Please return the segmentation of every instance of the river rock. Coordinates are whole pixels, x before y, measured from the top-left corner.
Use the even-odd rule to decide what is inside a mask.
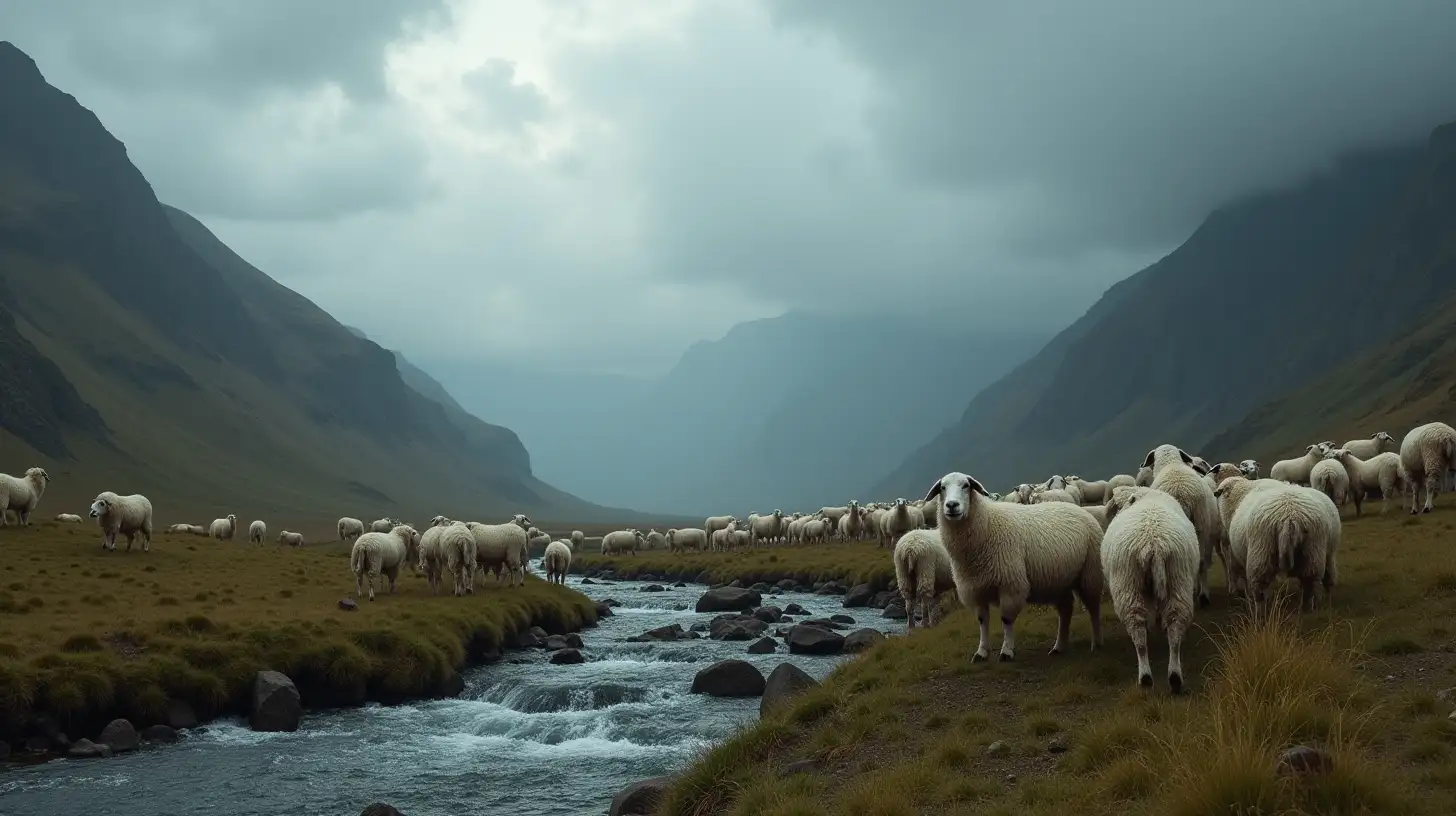
[[[683,629],[680,624],[675,623],[649,630],[639,635],[626,638],[626,642],[648,642],[671,641],[684,639],[687,633]]]
[[[833,630],[839,630],[847,628],[846,624],[827,618],[809,618],[800,622],[801,625],[814,626],[821,628]]]
[[[721,615],[712,620],[709,625],[709,637],[714,640],[735,641],[742,641],[751,640],[763,634],[768,625],[755,617],[745,616]]]
[[[816,687],[820,684],[800,668],[789,662],[782,662],[768,676],[760,705],[760,717],[766,716],[771,709],[782,704],[795,695],[809,688]]]
[[[577,648],[564,648],[551,654],[549,663],[563,665],[570,665],[584,663],[585,659]]]
[[[653,583],[640,588],[639,591],[646,592],[661,592],[666,591],[664,587],[659,584]]]
[[[751,589],[762,594],[765,594],[772,591],[772,587],[766,583],[761,581],[755,583],[749,587]]]
[[[252,730],[262,732],[292,732],[297,730],[302,716],[302,707],[299,693],[292,680],[280,672],[266,670],[256,673],[253,684],[249,724]]]
[[[765,689],[765,678],[758,668],[746,661],[735,659],[728,659],[713,664],[699,671],[695,677],[689,692],[717,697],[749,697],[762,695]]]
[[[590,577],[585,577],[579,582],[583,585],[593,585],[598,583]]]
[[[774,584],[775,588],[782,592],[793,591],[796,586],[796,581],[791,578],[782,578]]]
[[[608,617],[613,615],[612,606],[604,602],[597,602],[595,606],[596,608],[596,614],[598,618]]]
[[[683,588],[688,585],[683,581],[679,580],[672,585],[676,588]]]
[[[708,590],[697,601],[695,612],[710,612],[748,611],[761,605],[762,595],[756,591],[735,587],[725,587]]]
[[[67,753],[68,757],[77,759],[92,758],[105,758],[113,755],[112,749],[106,745],[99,745],[88,739],[83,738],[72,744]]]
[[[650,816],[656,809],[661,799],[673,780],[671,776],[660,776],[639,781],[627,786],[612,799],[607,816]]]
[[[852,616],[845,614],[839,613],[828,616],[830,620],[835,622],[849,625],[853,625],[856,621]]]
[[[877,630],[869,628],[861,628],[846,636],[843,645],[843,651],[847,653],[857,653],[867,649],[886,639],[884,634]]]
[[[134,726],[127,719],[114,719],[102,730],[97,742],[107,746],[115,753],[122,753],[136,750],[140,745],[140,738]]]
[[[703,584],[705,585],[711,583],[711,573],[707,570],[702,570],[693,580],[694,583]]]
[[[163,720],[165,724],[175,729],[194,728],[198,725],[198,719],[191,705],[187,701],[172,699],[167,702]]]
[[[390,805],[379,802],[369,804],[361,811],[360,816],[404,816],[404,814],[396,808]]]
[[[734,588],[744,588],[744,585],[741,579],[735,579],[729,583],[728,586]]]
[[[339,600],[337,604],[338,608],[343,611],[357,611],[358,607],[357,602],[353,599],[345,598]]]
[[[846,593],[842,601],[842,606],[846,608],[866,607],[874,594],[874,590],[868,583],[855,585]]]
[[[789,603],[783,610],[783,614],[800,616],[808,614],[807,610],[797,603]]]
[[[868,604],[869,607],[882,610],[899,597],[899,593],[894,590],[885,590],[875,594]]]
[[[847,589],[838,583],[833,581],[825,583],[814,590],[813,594],[820,595],[843,595],[847,593]]]
[[[897,601],[886,606],[882,614],[883,618],[887,619],[904,620],[907,616],[906,610],[901,602]]]
[[[574,648],[579,649],[584,647],[584,641],[578,633],[568,633],[565,637],[566,643],[569,648]]]
[[[767,605],[759,608],[753,611],[753,616],[759,620],[768,623],[778,622],[782,616],[782,612],[777,606]]]
[[[145,728],[141,733],[141,738],[145,741],[151,743],[168,744],[175,743],[179,740],[179,736],[176,730],[166,725],[157,724]]]
[[[798,624],[789,630],[786,640],[791,654],[829,655],[840,654],[843,650],[845,638],[837,633],[821,627],[812,625]]]
[[[776,652],[777,643],[773,638],[767,637],[762,637],[747,648],[747,653],[754,654],[768,654]]]
[[[516,638],[515,643],[515,647],[519,649],[525,649],[538,648],[544,645],[544,641],[532,631],[527,631],[519,634]]]
[[[568,647],[567,639],[563,636],[559,635],[551,635],[546,638],[543,643],[543,648],[549,651],[554,651],[566,648]]]

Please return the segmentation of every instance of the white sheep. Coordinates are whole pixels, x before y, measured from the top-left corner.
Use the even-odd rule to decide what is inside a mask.
[[[444,564],[435,566],[437,570],[443,569],[452,575],[454,586],[454,594],[458,597],[473,594],[474,584],[474,576],[478,562],[476,535],[468,524],[461,522],[451,522],[442,526],[437,547],[444,555]],[[438,586],[439,580],[437,572],[436,582]]]
[[[1049,488],[1033,494],[1031,504],[1036,504],[1052,502],[1060,502],[1069,503],[1080,506],[1080,502],[1077,499],[1069,490],[1053,488]]]
[[[1109,514],[1107,504],[1099,504],[1097,505],[1082,505],[1082,509],[1093,517],[1098,523],[1105,533],[1109,522]],[[1111,502],[1111,497],[1109,494],[1107,501]]]
[[[1219,551],[1225,565],[1227,584],[1231,594],[1236,597],[1247,597],[1247,589],[1242,580],[1242,572],[1235,569],[1230,548],[1228,533],[1232,520],[1243,500],[1253,491],[1288,484],[1282,481],[1268,478],[1252,479],[1240,476],[1223,479],[1213,493],[1219,505],[1221,528]]]
[[[1075,597],[1080,597],[1090,616],[1093,649],[1102,644],[1100,604],[1104,583],[1099,553],[1103,532],[1095,520],[1079,507],[1062,502],[1031,505],[1015,505],[992,501],[981,483],[962,472],[949,472],[933,485],[925,497],[940,496],[941,504],[940,538],[951,558],[954,578],[961,605],[977,611],[981,639],[972,661],[988,659],[990,605],[998,605],[1003,625],[1002,660],[1014,660],[1015,643],[1014,622],[1027,603],[1054,605],[1059,613],[1059,628],[1052,654],[1060,654],[1070,641],[1070,626]]]
[[[878,545],[882,547],[887,546],[893,548],[898,542],[900,536],[907,532],[924,527],[923,517],[918,509],[910,506],[904,498],[898,498],[880,519],[880,536]]]
[[[1149,619],[1162,624],[1169,648],[1168,679],[1170,690],[1176,695],[1183,691],[1181,648],[1183,637],[1195,614],[1192,599],[1196,591],[1201,554],[1197,530],[1176,498],[1156,488],[1118,487],[1106,507],[1110,519],[1100,547],[1101,562],[1115,610],[1133,642],[1138,662],[1138,684],[1146,688],[1154,685],[1147,638]]]
[[[356,518],[348,517],[341,517],[337,523],[338,537],[340,541],[348,541],[356,538],[364,533],[364,526],[362,521]]]
[[[573,530],[570,535],[570,544],[573,551],[580,549],[584,544],[585,536],[584,532],[579,530]]]
[[[689,550],[699,551],[707,549],[708,537],[705,531],[697,528],[676,528],[668,531],[666,535],[670,551],[679,552]]]
[[[370,527],[370,532],[388,532],[401,523],[403,523],[391,517],[386,517],[371,522]]]
[[[726,528],[730,522],[735,522],[738,520],[733,516],[727,514],[722,516],[715,516],[706,518],[704,528],[711,541],[714,533],[719,530]]]
[[[267,534],[267,530],[266,523],[261,520],[255,520],[249,525],[248,537],[249,543],[262,543]]]
[[[447,557],[443,542],[443,535],[446,524],[440,515],[431,520],[431,525],[422,532],[415,572],[423,574],[432,593],[438,595],[440,591],[441,579],[446,570]],[[457,596],[460,584],[458,576],[456,580]]]
[[[747,549],[751,544],[751,535],[748,530],[735,528],[733,532],[733,546],[738,549]]]
[[[178,523],[169,526],[166,532],[173,533],[191,533],[193,529],[194,525],[183,523]]]
[[[661,550],[667,548],[666,535],[653,529],[644,535],[643,540],[643,548],[647,550]]]
[[[777,538],[783,525],[783,510],[775,509],[772,514],[754,517],[749,521],[750,546],[757,546],[761,541],[768,542]]]
[[[638,530],[631,528],[608,533],[601,538],[601,555],[624,554],[635,554],[638,549],[645,547],[645,536]]]
[[[1323,447],[1324,443],[1320,443],[1308,446],[1304,455],[1296,459],[1281,460],[1276,462],[1270,469],[1269,478],[1285,481],[1295,484],[1308,485],[1310,470],[1323,459],[1324,454],[1327,449]]]
[[[398,525],[387,533],[372,531],[360,536],[353,544],[350,557],[351,569],[356,577],[356,597],[363,596],[366,577],[368,582],[368,600],[374,600],[376,583],[382,575],[389,580],[389,593],[394,593],[400,566],[417,554],[417,549],[421,539],[420,534],[409,525]]]
[[[142,552],[148,552],[153,529],[153,512],[151,503],[145,496],[138,494],[122,496],[110,491],[104,491],[96,496],[90,506],[89,516],[97,519],[98,525],[103,533],[103,549],[116,550],[115,540],[118,534],[125,534],[128,540],[127,553],[131,549],[134,539],[139,533],[142,537]]]
[[[547,581],[559,584],[564,584],[571,563],[572,557],[570,546],[566,542],[557,540],[547,545],[543,558],[543,566],[545,570]]]
[[[301,547],[304,542],[304,537],[302,533],[285,530],[279,533],[277,540],[279,544],[295,547]]]
[[[1260,473],[1261,467],[1260,463],[1252,459],[1245,459],[1238,463],[1238,468],[1244,477],[1248,479],[1253,480],[1260,478]]]
[[[848,504],[846,514],[841,518],[836,531],[841,538],[847,541],[857,540],[865,535],[867,531],[867,512],[858,505],[857,501],[852,501]]]
[[[1456,468],[1456,430],[1443,422],[1432,422],[1416,427],[1407,433],[1401,443],[1399,454],[1402,466],[1407,474],[1411,499],[1411,514],[1430,512],[1433,508],[1434,498],[1447,471]],[[1423,509],[1417,510],[1422,489],[1426,492]]]
[[[831,525],[825,532],[833,532],[833,529],[838,523],[841,518],[848,513],[848,506],[828,507],[822,507],[818,510],[818,514],[821,518],[828,519]]]
[[[1140,486],[1149,487],[1152,483],[1153,475],[1151,467],[1145,466],[1139,468],[1135,476],[1135,486]]]
[[[1349,452],[1361,460],[1370,460],[1382,453],[1389,452],[1393,453],[1399,451],[1399,443],[1387,431],[1379,431],[1366,438],[1346,441],[1340,448]]]
[[[1104,504],[1109,492],[1109,481],[1100,480],[1096,481],[1088,481],[1078,476],[1074,475],[1067,477],[1068,485],[1074,485],[1077,489],[1081,504]],[[1131,477],[1125,477],[1131,483]]]
[[[0,526],[8,526],[7,510],[15,513],[19,524],[26,527],[29,523],[29,516],[36,508],[47,487],[50,478],[45,470],[39,467],[30,467],[21,479],[7,474],[0,474]]]
[[[79,515],[67,513],[62,513],[55,516],[55,521],[65,523],[78,523],[82,521],[81,517]]]
[[[511,587],[524,585],[528,542],[526,532],[531,525],[530,519],[522,514],[516,514],[509,522],[491,525],[469,522],[468,526],[474,536],[476,544],[476,564],[481,571],[491,571],[499,585],[503,569],[507,574],[507,578]]]
[[[1117,474],[1108,479],[1106,491],[1104,495],[1104,504],[1106,499],[1110,497],[1111,493],[1116,487],[1123,486],[1136,486],[1136,480],[1134,476],[1126,474]]]
[[[713,531],[709,538],[711,550],[718,551],[727,551],[736,543],[737,521],[731,518],[726,526]],[[605,538],[602,550],[605,554]]]
[[[224,518],[214,519],[209,526],[209,537],[219,540],[233,540],[236,530],[236,514],[230,514]]]
[[[1232,580],[1247,588],[1247,595],[1254,604],[1264,604],[1274,581],[1281,572],[1296,578],[1301,586],[1301,609],[1313,610],[1315,605],[1315,584],[1320,582],[1329,592],[1337,581],[1336,557],[1342,531],[1338,508],[1320,491],[1295,485],[1278,484],[1248,492],[1233,515],[1228,533],[1231,557],[1228,564]]]
[[[201,537],[209,537],[209,529],[201,525],[188,525],[188,531],[192,533],[193,535]]]
[[[1399,454],[1391,452],[1383,452],[1365,461],[1346,449],[1340,448],[1331,451],[1331,455],[1344,465],[1348,478],[1351,498],[1355,506],[1357,518],[1362,512],[1362,504],[1368,492],[1379,491],[1382,498],[1382,516],[1387,512],[1390,498],[1403,495],[1410,487],[1406,472],[1402,466]]]
[[[1326,458],[1314,466],[1310,472],[1310,486],[1328,496],[1337,507],[1342,507],[1349,499],[1351,485],[1346,466],[1332,454],[1343,449],[1333,449],[1325,454]]]
[[[1218,505],[1212,489],[1203,476],[1192,468],[1193,458],[1176,446],[1164,443],[1148,453],[1142,466],[1152,468],[1154,476],[1151,487],[1171,494],[1184,509],[1198,533],[1200,548],[1200,560],[1196,602],[1205,607],[1212,602],[1207,575],[1222,536],[1222,528]]]
[[[915,626],[917,607],[923,614],[926,626],[934,626],[940,618],[937,600],[941,593],[955,588],[950,557],[941,541],[940,533],[927,530],[911,530],[901,536],[894,549],[893,556],[897,585],[904,599],[907,616],[907,628],[913,630]]]

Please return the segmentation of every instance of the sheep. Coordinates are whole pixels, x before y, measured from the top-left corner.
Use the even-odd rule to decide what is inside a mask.
[[[665,534],[652,529],[644,537],[643,542],[645,550],[659,550],[666,549],[667,544]]]
[[[1200,561],[1197,588],[1197,601],[1202,607],[1211,604],[1207,575],[1222,536],[1222,529],[1218,506],[1213,490],[1193,468],[1193,458],[1176,446],[1164,443],[1148,453],[1142,466],[1152,468],[1154,476],[1151,487],[1168,493],[1177,499],[1197,530],[1200,548]]]
[[[1456,467],[1456,431],[1443,422],[1432,422],[1416,427],[1407,433],[1401,443],[1399,453],[1400,459],[1409,481],[1408,489],[1411,497],[1411,514],[1431,512],[1435,496],[1446,472]],[[1416,510],[1423,487],[1425,492],[1425,501],[1422,510]]]
[[[356,577],[356,597],[363,596],[366,577],[368,581],[368,599],[373,602],[375,595],[375,584],[382,575],[389,580],[389,593],[394,593],[400,566],[416,553],[421,538],[420,534],[408,525],[398,525],[386,534],[374,531],[361,535],[352,545],[350,558],[351,570]]]
[[[340,541],[349,541],[356,538],[364,533],[364,526],[362,521],[356,518],[348,517],[341,517],[337,523],[338,537]]]
[[[932,529],[938,528],[939,503],[937,499],[924,503],[918,508],[921,512],[922,516],[922,523],[925,528]]]
[[[716,516],[706,518],[704,528],[711,541],[714,533],[719,530],[724,529],[731,522],[736,522],[736,518],[730,515]]]
[[[1266,478],[1252,480],[1242,477],[1230,477],[1221,482],[1214,492],[1219,507],[1221,526],[1219,549],[1224,561],[1228,588],[1234,597],[1247,597],[1247,589],[1242,580],[1242,571],[1237,569],[1232,560],[1228,531],[1233,518],[1244,499],[1253,491],[1288,484],[1282,481]]]
[[[1309,474],[1312,468],[1322,460],[1325,450],[1322,443],[1307,446],[1305,455],[1299,458],[1278,461],[1270,468],[1269,477],[1276,480],[1305,485],[1309,484]]]
[[[1230,463],[1218,463],[1205,478],[1207,482],[1211,482],[1211,487],[1215,488],[1225,480],[1237,476],[1245,476],[1246,474],[1241,468]]]
[[[0,474],[0,526],[8,526],[7,510],[16,513],[18,523],[22,526],[28,526],[30,513],[35,510],[48,485],[50,478],[45,470],[39,467],[30,467],[21,479],[7,474]]]
[[[1324,493],[1337,507],[1341,507],[1348,502],[1351,484],[1347,470],[1343,464],[1332,454],[1343,449],[1334,449],[1325,454],[1326,458],[1311,469],[1310,476],[1311,487]]]
[[[237,516],[234,514],[230,514],[224,518],[214,519],[209,526],[209,537],[219,540],[231,540],[235,537]]]
[[[1276,484],[1248,492],[1234,514],[1228,531],[1231,557],[1228,564],[1232,580],[1246,587],[1249,599],[1256,605],[1266,603],[1268,592],[1280,572],[1298,579],[1301,589],[1301,609],[1313,610],[1315,606],[1315,583],[1323,584],[1328,594],[1337,581],[1336,555],[1342,532],[1338,509],[1325,494],[1317,490],[1289,484]]]
[[[1392,452],[1384,452],[1364,461],[1344,447],[1331,451],[1331,455],[1345,467],[1350,489],[1350,496],[1355,506],[1357,518],[1362,512],[1362,504],[1368,491],[1380,490],[1382,498],[1382,516],[1386,513],[1392,496],[1403,495],[1410,487],[1406,472],[1402,466],[1400,455]]]
[[[939,535],[951,559],[954,580],[962,606],[977,610],[980,639],[972,661],[988,659],[990,606],[994,603],[1000,608],[1003,632],[1000,660],[1014,660],[1015,644],[1014,623],[1027,603],[1055,605],[1059,615],[1058,636],[1050,653],[1059,655],[1068,644],[1075,597],[1080,597],[1090,616],[1093,649],[1102,644],[1100,605],[1104,583],[1099,554],[1103,533],[1096,521],[1079,507],[1060,502],[1032,505],[1009,505],[991,501],[982,483],[961,472],[949,472],[933,485],[925,497],[939,496],[942,508]]]
[[[441,578],[446,569],[447,554],[443,542],[444,524],[440,515],[431,520],[431,525],[422,533],[415,570],[416,574],[423,573],[433,594],[439,595]],[[459,585],[457,578],[457,590]]]
[[[81,517],[79,515],[67,513],[62,513],[55,516],[55,521],[65,523],[78,523],[82,521]]]
[[[1191,600],[1196,590],[1201,555],[1197,530],[1176,498],[1155,488],[1119,487],[1105,508],[1110,518],[1100,548],[1100,557],[1116,614],[1127,629],[1137,655],[1139,685],[1148,689],[1154,684],[1148,647],[1148,621],[1160,622],[1166,634],[1169,652],[1167,679],[1171,692],[1178,695],[1184,690],[1180,645],[1195,612]]]
[[[1260,463],[1252,459],[1245,459],[1238,463],[1238,468],[1245,478],[1252,480],[1258,479],[1261,468]]]
[[[728,551],[736,542],[737,520],[730,518],[726,526],[713,531],[709,536],[710,548],[715,551]]]
[[[892,506],[881,519],[880,524],[878,547],[888,546],[893,548],[904,533],[924,527],[923,517],[918,510],[910,506],[904,498],[897,498]]]
[[[266,536],[267,532],[266,523],[261,520],[255,520],[249,525],[248,537],[249,543],[254,543],[261,544]]]
[[[804,543],[809,544],[823,543],[832,532],[832,521],[827,518],[808,517],[801,529],[801,533]]]
[[[681,528],[679,529],[670,529],[666,534],[670,551],[676,552],[688,550],[700,551],[707,548],[707,535],[704,530],[696,528]]]
[[[735,528],[733,535],[733,546],[738,549],[747,549],[751,543],[751,535],[748,530]]]
[[[194,526],[186,523],[179,523],[168,526],[167,532],[172,533],[191,533]]]
[[[1106,504],[1098,505],[1085,505],[1081,508],[1091,515],[1098,523],[1105,533],[1109,522],[1109,510]],[[1111,501],[1110,494],[1107,501]]]
[[[1387,431],[1380,431],[1366,438],[1347,441],[1338,449],[1347,451],[1362,460],[1370,460],[1382,453],[1398,451],[1399,445],[1394,438]]]
[[[841,538],[847,541],[856,540],[863,536],[866,531],[866,514],[856,501],[850,501],[847,511],[840,521],[837,532]]]
[[[557,540],[547,545],[543,558],[543,566],[546,572],[547,581],[563,585],[572,559],[570,546],[566,542]]]
[[[573,551],[574,551],[580,548],[584,545],[585,537],[584,533],[579,530],[573,530],[570,535],[570,545]]]
[[[941,541],[939,533],[926,530],[911,530],[901,536],[894,549],[893,556],[897,585],[904,599],[907,616],[907,629],[914,630],[917,608],[922,612],[926,626],[934,626],[940,619],[938,598],[941,593],[955,588],[950,557]]]
[[[775,509],[771,515],[752,517],[749,522],[750,546],[757,546],[762,539],[765,543],[778,537],[783,524],[783,510]]]
[[[188,525],[189,531],[194,535],[201,537],[210,537],[210,532],[208,528],[201,525]]]
[[[533,536],[528,530],[528,549],[538,547],[544,548],[552,539],[549,535],[538,530]]]
[[[492,571],[499,585],[503,569],[507,572],[510,587],[519,586],[525,583],[525,568],[528,543],[526,531],[531,525],[530,519],[522,514],[516,514],[511,521],[501,524],[487,525],[472,521],[467,524],[475,539],[476,549],[476,564],[481,571]]]
[[[1036,504],[1051,502],[1061,502],[1070,503],[1081,506],[1076,496],[1072,495],[1070,491],[1063,489],[1046,489],[1034,495],[1031,503]]]
[[[625,553],[634,555],[639,548],[643,548],[645,544],[645,536],[638,530],[631,528],[608,533],[601,538],[601,555],[607,555]]]
[[[370,527],[370,532],[388,532],[401,523],[397,520],[391,517],[386,517],[371,522]]]
[[[301,547],[304,542],[304,538],[301,533],[284,530],[279,535],[277,539],[278,543],[294,547]]]
[[[461,522],[452,522],[440,527],[438,549],[444,556],[443,571],[449,572],[452,576],[454,585],[453,590],[456,597],[473,594],[474,575],[478,561],[476,535],[468,524]],[[439,584],[439,577],[434,580]]]
[[[1199,475],[1204,476],[1208,475],[1212,471],[1213,466],[1200,456],[1192,456],[1192,462],[1188,465],[1196,471]]]
[[[821,507],[817,512],[820,517],[829,520],[832,525],[837,525],[839,521],[844,515],[848,513],[848,506],[828,507]]]
[[[1135,477],[1135,486],[1142,486],[1147,487],[1151,486],[1153,476],[1151,467],[1144,466],[1139,468]]]
[[[1109,492],[1109,481],[1087,481],[1076,475],[1068,477],[1068,483],[1077,487],[1082,504],[1104,504]],[[1126,477],[1130,483],[1132,477]]]
[[[89,516],[97,519],[98,525],[103,533],[103,549],[116,550],[115,539],[118,534],[125,534],[128,540],[127,553],[131,549],[134,539],[139,533],[142,537],[142,552],[148,552],[153,529],[153,512],[151,502],[141,494],[121,496],[109,490],[98,494],[90,505]]]

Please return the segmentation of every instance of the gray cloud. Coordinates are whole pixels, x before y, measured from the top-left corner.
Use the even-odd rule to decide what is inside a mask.
[[[466,74],[461,81],[483,106],[483,118],[489,125],[511,131],[517,131],[528,122],[539,122],[546,113],[548,103],[540,90],[530,83],[520,83],[516,81],[515,67],[511,62],[500,59],[489,59],[480,67]]]

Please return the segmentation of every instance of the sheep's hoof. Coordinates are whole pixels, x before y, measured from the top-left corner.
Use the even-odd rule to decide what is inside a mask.
[[[1153,677],[1149,674],[1140,674],[1138,680],[1139,687],[1150,688],[1153,686]]]
[[[1168,681],[1171,693],[1177,695],[1182,694],[1184,690],[1183,681],[1180,673],[1176,672],[1171,672],[1168,677]],[[1148,678],[1148,685],[1151,685],[1151,678]]]
[[[1063,653],[1063,649],[1058,646],[1054,646],[1049,653],[1050,656],[1058,656]]]
[[[1014,654],[1003,651],[999,655],[999,662],[1014,662]]]
[[[1431,512],[1432,508],[1428,507],[1424,507],[1421,512],[1424,513],[1422,514]]]
[[[988,655],[980,650],[972,654],[971,661],[974,663],[988,660]]]

